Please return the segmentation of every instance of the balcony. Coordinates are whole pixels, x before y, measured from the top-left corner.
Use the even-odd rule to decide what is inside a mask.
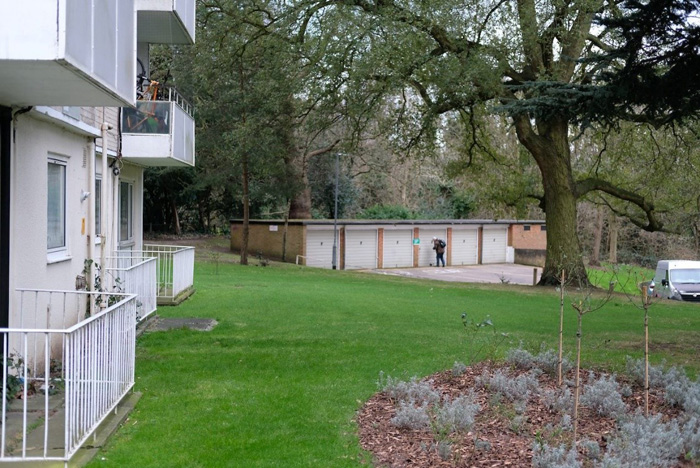
[[[170,44],[193,44],[195,36],[195,0],[136,0],[137,18],[137,38],[138,42]]]
[[[105,271],[109,277],[106,281],[114,285],[112,289],[122,293],[135,294],[137,303],[137,322],[143,321],[156,311],[157,307],[157,259],[152,257],[136,256],[130,251],[117,251],[115,257],[107,258],[108,266]]]
[[[2,405],[0,439],[0,462],[17,462],[60,461],[66,464],[128,393],[134,384],[137,301],[134,295],[113,293],[107,294],[70,291],[55,291],[22,289],[17,291],[15,303],[22,321],[17,327],[1,329],[3,352],[1,357],[3,369]],[[107,308],[86,318],[90,305],[101,302],[111,304]]]
[[[146,257],[153,257],[157,259],[157,294],[158,304],[171,305],[178,304],[195,292],[193,286],[195,251],[194,247],[182,246],[144,244],[144,251],[137,253]]]
[[[134,32],[136,28],[135,0],[96,2],[89,0],[46,0],[41,2],[11,1],[0,1],[0,16],[2,23],[0,30],[0,104],[10,106],[42,105],[47,106],[121,106],[133,103],[135,98],[136,38]]]
[[[122,133],[122,156],[127,160],[149,167],[172,166],[195,166],[194,153],[195,149],[194,122],[191,105],[172,88],[168,88],[160,95],[159,100],[141,100],[136,102],[135,108],[123,108],[121,125]]]

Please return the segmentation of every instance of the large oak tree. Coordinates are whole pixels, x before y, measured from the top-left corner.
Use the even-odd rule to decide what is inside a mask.
[[[644,230],[662,230],[664,226],[651,201],[598,173],[576,179],[572,168],[572,123],[580,121],[584,102],[592,96],[590,86],[603,67],[609,69],[624,65],[625,56],[605,61],[585,61],[612,49],[621,36],[609,28],[595,25],[596,15],[620,14],[619,5],[601,0],[315,0],[301,0],[295,3],[295,33],[308,41],[346,40],[355,44],[352,57],[346,61],[348,75],[388,96],[399,96],[396,112],[397,122],[403,119],[406,144],[436,137],[435,123],[448,113],[471,114],[474,106],[486,103],[495,111],[505,112],[516,130],[517,138],[537,164],[542,179],[542,193],[535,195],[546,214],[548,235],[547,256],[541,284],[556,284],[560,269],[566,269],[568,277],[583,283],[588,283],[577,232],[577,200],[594,192],[600,192],[628,203]],[[345,37],[338,38],[337,23],[343,21]]]

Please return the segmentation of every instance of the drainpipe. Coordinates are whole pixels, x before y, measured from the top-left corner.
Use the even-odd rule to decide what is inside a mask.
[[[11,133],[12,113],[10,108],[0,107],[0,218],[2,222],[0,226],[0,327],[7,328],[9,323],[10,252],[10,198],[11,192],[10,188],[11,179],[10,175],[11,163]]]
[[[100,283],[103,291],[106,291],[105,273],[106,265],[106,253],[108,240],[107,231],[109,212],[107,189],[109,177],[107,155],[107,141],[108,131],[113,127],[108,123],[103,121],[101,126],[102,140],[102,158],[101,162],[102,168],[101,199],[101,216],[102,220],[101,225],[101,258]],[[107,307],[107,299],[104,294],[100,304],[103,309]],[[104,120],[105,110],[103,107],[103,118]]]
[[[88,177],[87,200],[88,204],[87,213],[87,254],[86,258],[91,261],[87,268],[86,275],[86,281],[88,293],[94,291],[94,245],[96,237],[96,229],[95,216],[96,212],[95,203],[95,169],[96,165],[95,144],[95,140],[91,139],[86,146],[86,150],[88,153],[87,163]],[[90,303],[90,315],[95,314],[93,297],[91,296]]]
[[[112,198],[112,220],[111,233],[113,242],[110,250],[115,256],[119,246],[119,218],[120,220],[119,206],[120,202],[119,197],[119,172],[113,171],[112,186],[113,191]]]

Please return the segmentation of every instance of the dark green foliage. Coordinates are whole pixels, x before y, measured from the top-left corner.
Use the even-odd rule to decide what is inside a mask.
[[[334,154],[317,158],[314,165],[309,168],[308,175],[312,198],[312,210],[319,218],[334,219],[335,213],[336,171]],[[345,218],[357,199],[358,188],[349,176],[346,162],[342,159],[339,163],[337,184],[338,190],[338,218]]]
[[[622,39],[621,45],[591,60],[604,70],[598,79],[604,83],[601,91],[588,110],[593,117],[608,119],[641,112],[652,121],[659,124],[675,122],[697,117],[700,106],[700,89],[697,84],[700,77],[700,25],[692,19],[700,7],[698,0],[652,0],[648,1],[628,0],[622,6],[623,15],[601,18],[600,23]]]
[[[401,219],[405,220],[410,219],[417,219],[416,213],[402,206],[390,205],[374,205],[360,212],[357,217],[360,219]]]
[[[646,121],[658,126],[697,118],[700,107],[700,89],[697,85],[700,75],[700,25],[690,19],[700,7],[698,0],[653,0],[649,1],[629,0],[620,5],[620,15],[599,16],[597,23],[608,30],[604,38],[610,42],[606,49],[579,60],[589,71],[587,78],[579,82],[566,83],[548,80],[526,81],[508,84],[510,90],[525,94],[525,99],[510,101],[498,108],[511,113],[526,112],[537,118],[560,116],[587,126],[594,122],[617,126],[619,121]]]

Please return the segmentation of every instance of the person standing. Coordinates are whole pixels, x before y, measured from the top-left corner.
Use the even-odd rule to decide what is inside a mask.
[[[433,248],[436,252],[436,267],[440,267],[440,262],[442,262],[442,266],[445,267],[445,263],[444,256],[446,244],[442,239],[438,239],[437,237],[433,237]]]

